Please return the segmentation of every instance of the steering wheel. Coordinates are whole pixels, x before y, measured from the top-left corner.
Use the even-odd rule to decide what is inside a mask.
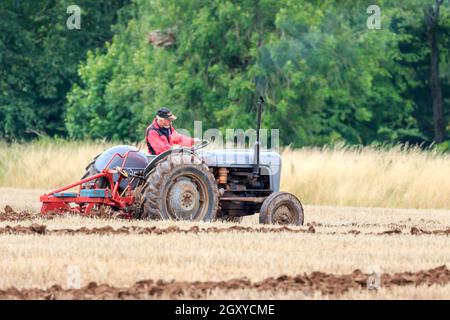
[[[119,167],[116,167],[116,171],[124,178],[126,179],[129,176],[127,171],[126,171],[121,167],[117,166]]]
[[[192,147],[193,151],[196,151],[206,147],[206,146],[210,144],[210,141],[208,140],[201,140],[199,145]]]

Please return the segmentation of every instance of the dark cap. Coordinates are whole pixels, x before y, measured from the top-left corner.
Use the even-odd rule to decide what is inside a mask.
[[[172,121],[176,119],[176,116],[172,114],[170,110],[167,108],[162,108],[157,111],[157,116],[159,116],[161,118],[167,119]]]

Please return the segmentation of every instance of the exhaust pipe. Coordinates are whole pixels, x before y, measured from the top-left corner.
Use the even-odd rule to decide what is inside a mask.
[[[262,96],[260,96],[259,98],[258,105],[257,116],[257,120],[256,139],[254,149],[254,153],[253,160],[254,158],[253,175],[255,176],[259,176],[260,158],[260,131],[261,121],[262,107],[265,101],[264,100]]]

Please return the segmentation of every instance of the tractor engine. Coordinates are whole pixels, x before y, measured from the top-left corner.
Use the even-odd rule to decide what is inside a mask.
[[[255,175],[253,171],[254,155],[253,151],[243,150],[220,150],[216,151],[206,151],[199,153],[199,156],[211,169],[218,185],[220,197],[220,209],[218,215],[236,220],[235,218],[253,214],[258,212],[265,198],[274,192],[279,191],[280,182],[281,158],[276,152],[266,151],[262,151],[260,154],[259,174]]]

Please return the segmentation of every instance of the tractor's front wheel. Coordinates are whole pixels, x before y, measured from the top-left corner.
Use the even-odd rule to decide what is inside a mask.
[[[141,218],[180,220],[201,221],[210,221],[215,219],[218,210],[219,194],[215,179],[210,169],[199,159],[193,155],[189,154],[172,154],[162,161],[147,175],[145,184],[142,193],[142,209]]]
[[[303,207],[301,203],[298,198],[291,194],[286,192],[275,192],[266,198],[261,206],[259,218],[260,223],[265,224],[282,224],[303,225],[304,219],[304,212]]]

